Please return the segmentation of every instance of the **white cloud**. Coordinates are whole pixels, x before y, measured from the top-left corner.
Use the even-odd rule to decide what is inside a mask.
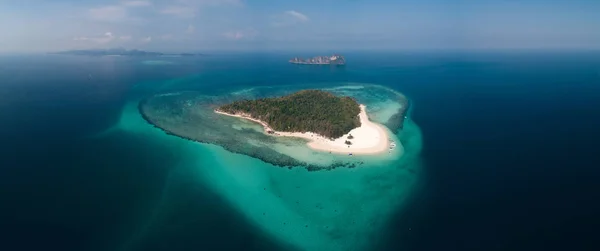
[[[258,34],[258,32],[256,30],[252,29],[245,29],[247,30],[239,31],[231,31],[223,33],[223,36],[228,39],[235,40],[247,39],[251,39],[257,36]]]
[[[273,19],[272,25],[278,27],[295,25],[301,23],[305,23],[311,20],[310,19],[310,18],[304,14],[293,10],[289,10],[291,11],[286,11],[277,15],[274,16]]]
[[[290,16],[296,19],[301,22],[305,22],[309,21],[309,18],[305,15],[299,12],[292,10],[288,11],[286,11],[285,14]]]
[[[194,26],[190,24],[190,26],[189,24],[186,30],[186,33],[191,34],[193,34],[195,32],[195,28]]]
[[[107,32],[102,35],[90,36],[85,36],[77,37],[73,38],[73,40],[78,41],[83,41],[101,44],[105,44],[110,42],[114,40],[115,38],[115,36],[111,33],[113,32]]]
[[[124,6],[129,7],[142,7],[151,6],[152,4],[151,2],[147,1],[138,0],[134,0],[132,1],[127,1],[120,3]]]
[[[226,38],[232,39],[234,40],[238,40],[244,37],[244,34],[242,32],[238,31],[230,31],[232,32],[227,32],[223,34]]]
[[[128,35],[126,36],[120,36],[119,39],[123,41],[130,41],[132,38],[133,37]]]
[[[225,5],[234,6],[243,6],[242,0],[179,0],[177,1],[173,1],[177,3],[164,8],[160,11],[161,13],[183,18],[191,18],[195,17],[199,9],[210,6],[221,6]]]
[[[169,6],[160,11],[163,14],[171,15],[183,18],[191,18],[195,16],[196,12],[195,8],[188,6]]]
[[[122,2],[118,5],[110,5],[93,8],[89,9],[88,13],[90,18],[97,21],[114,22],[120,22],[128,20],[137,20],[134,18],[129,17],[128,9],[132,8],[141,7],[151,6],[152,4],[151,2],[139,0],[134,0],[132,1],[128,1]]]
[[[103,7],[93,8],[89,10],[89,17],[94,20],[101,21],[113,22],[117,22],[125,20],[127,17],[127,12],[125,8],[121,6],[105,6]]]
[[[243,1],[241,0],[178,0],[178,2],[188,5],[198,6],[203,5],[243,5]]]
[[[143,37],[141,41],[144,43],[148,43],[152,41],[152,39],[149,35],[149,37],[144,38]]]
[[[160,39],[165,40],[175,40],[175,36],[174,36],[171,34],[167,34],[160,36]]]

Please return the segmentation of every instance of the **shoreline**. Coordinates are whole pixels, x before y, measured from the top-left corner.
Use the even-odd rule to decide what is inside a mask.
[[[262,125],[265,134],[273,136],[290,137],[295,137],[309,140],[307,145],[312,149],[326,152],[357,155],[372,155],[384,153],[390,150],[390,144],[389,135],[386,129],[381,125],[370,121],[366,113],[366,106],[361,104],[359,115],[361,126],[353,129],[348,133],[338,138],[332,140],[315,133],[309,132],[302,133],[300,132],[283,132],[273,130],[266,122],[252,118],[246,114],[231,114],[215,110],[213,111],[218,114],[245,119]],[[347,140],[351,141],[352,145],[349,146],[344,143]],[[349,135],[353,135],[353,139],[346,139]]]

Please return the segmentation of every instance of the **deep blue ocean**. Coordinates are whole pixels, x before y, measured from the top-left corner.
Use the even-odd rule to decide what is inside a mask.
[[[287,85],[327,82],[372,83],[388,86],[407,95],[411,101],[410,118],[421,128],[424,139],[422,156],[425,163],[421,183],[405,208],[390,221],[384,242],[378,245],[377,250],[598,250],[597,235],[600,224],[600,146],[600,53],[585,51],[480,51],[472,52],[344,52],[348,63],[345,67],[317,67],[289,65],[287,59],[296,55],[285,53],[215,53],[200,57],[171,58],[172,64],[152,65],[142,64],[143,58],[42,55],[2,55],[0,62],[0,250],[121,250],[127,240],[139,238],[131,250],[281,250],[281,246],[253,229],[220,198],[192,180],[171,184],[165,182],[170,169],[180,161],[177,151],[140,135],[124,133],[98,138],[88,137],[115,125],[127,101],[161,92],[192,90],[212,93],[266,85]],[[165,229],[135,237],[135,231],[151,211],[166,185],[177,193],[168,197],[171,213],[158,219]]]

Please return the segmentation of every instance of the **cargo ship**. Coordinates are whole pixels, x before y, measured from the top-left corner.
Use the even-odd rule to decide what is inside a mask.
[[[298,58],[294,58],[288,61],[293,64],[315,65],[345,65],[345,59],[343,56],[339,55],[334,55],[330,56],[319,56],[308,59]]]

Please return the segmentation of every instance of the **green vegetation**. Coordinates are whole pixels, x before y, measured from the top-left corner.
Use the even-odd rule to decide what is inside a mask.
[[[273,129],[277,131],[294,132],[313,132],[331,138],[337,138],[342,136],[355,128],[360,126],[360,121],[358,115],[360,111],[359,105],[354,98],[348,97],[337,97],[330,93],[318,90],[304,90],[286,96],[274,98],[265,98],[254,100],[244,100],[238,101],[219,107],[218,111],[234,114],[238,114],[242,113],[251,117],[265,122]]]

